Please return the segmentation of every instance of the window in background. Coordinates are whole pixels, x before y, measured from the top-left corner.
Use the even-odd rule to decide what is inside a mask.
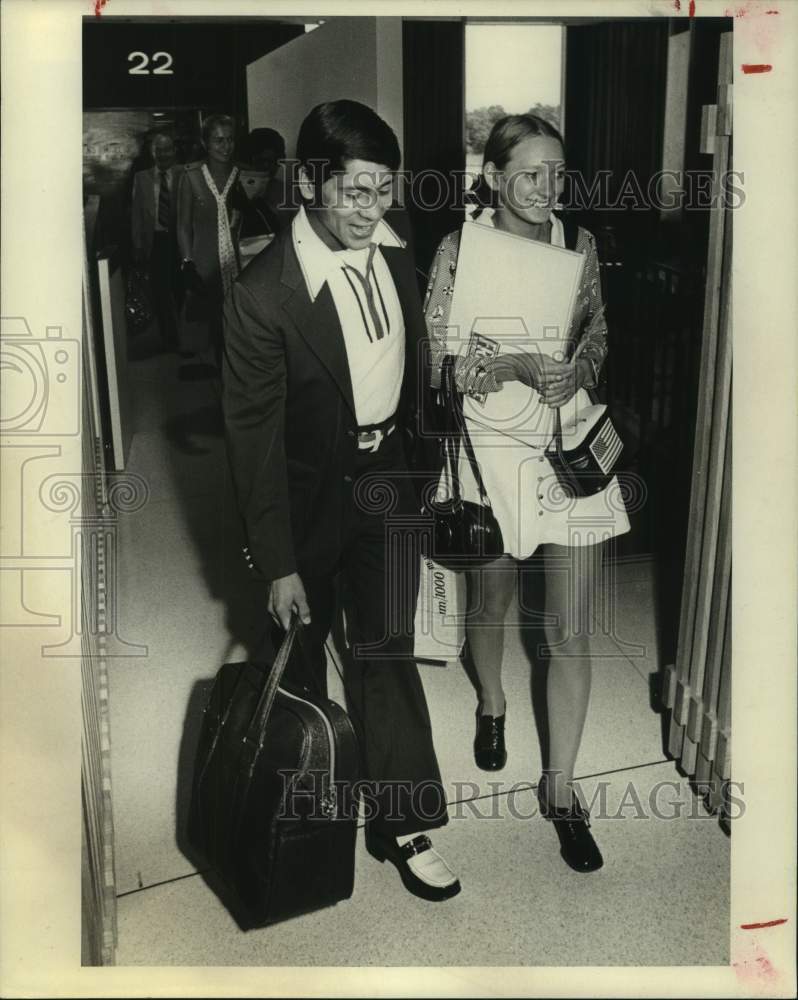
[[[466,169],[473,176],[477,176],[481,168],[484,146],[494,122],[505,115],[532,112],[546,118],[562,129],[562,84],[564,28],[560,25],[516,24],[468,24],[465,29],[465,103]]]

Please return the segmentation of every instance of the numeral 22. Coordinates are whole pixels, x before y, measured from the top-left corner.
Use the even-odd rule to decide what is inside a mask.
[[[150,61],[150,57],[145,53],[138,51],[128,53],[127,61],[132,62],[135,60],[140,60],[137,64],[130,67],[128,71],[129,75],[173,75],[173,71],[171,67],[173,62],[173,58],[171,54],[166,52],[160,51],[153,54],[151,58],[154,67],[151,71],[148,67]],[[161,61],[161,65],[155,65],[157,61]]]

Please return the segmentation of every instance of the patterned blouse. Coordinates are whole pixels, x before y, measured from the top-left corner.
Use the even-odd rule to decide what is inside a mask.
[[[575,250],[586,256],[585,263],[567,339],[568,344],[584,341],[579,356],[590,360],[593,376],[586,385],[591,388],[597,384],[599,372],[607,354],[607,327],[604,319],[598,256],[594,236],[588,231],[579,226]],[[445,235],[437,250],[430,272],[424,304],[424,309],[430,341],[431,369],[431,383],[434,388],[440,388],[441,370],[446,353],[445,342],[455,278],[460,241],[460,230]],[[470,395],[476,395],[501,389],[483,357],[470,355],[457,357],[455,364],[455,382],[458,389]]]

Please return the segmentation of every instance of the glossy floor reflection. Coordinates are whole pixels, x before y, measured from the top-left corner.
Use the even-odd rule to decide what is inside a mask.
[[[448,794],[451,822],[435,839],[462,876],[462,895],[442,904],[426,904],[406,894],[393,869],[369,858],[359,837],[355,896],[337,906],[276,927],[242,933],[181,851],[178,834],[191,770],[191,737],[187,733],[219,664],[243,657],[263,625],[264,592],[250,580],[240,553],[242,538],[225,457],[215,379],[180,379],[176,355],[160,354],[132,362],[135,431],[128,469],[146,478],[150,496],[144,508],[119,520],[118,612],[122,638],[146,647],[146,655],[111,661],[109,673],[119,941],[118,965],[715,965],[728,963],[729,842],[715,820],[694,807],[691,793],[663,752],[660,717],[653,710],[649,678],[658,671],[651,563],[643,558],[617,564],[614,590],[617,630],[595,639],[592,700],[577,768],[584,793],[605,804],[593,806],[593,831],[605,857],[605,868],[590,876],[575,875],[560,860],[555,832],[537,814],[532,791],[540,772],[530,668],[514,608],[508,616],[505,662],[508,764],[498,775],[479,772],[472,759],[475,693],[460,663],[421,666],[439,759]],[[331,696],[341,689],[331,664]]]

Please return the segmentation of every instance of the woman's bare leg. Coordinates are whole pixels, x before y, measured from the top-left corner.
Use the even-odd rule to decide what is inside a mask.
[[[505,698],[501,680],[501,672],[504,644],[504,619],[514,592],[517,575],[516,564],[512,557],[506,555],[480,569],[467,571],[468,615],[466,628],[470,651],[480,686],[481,714],[497,717],[503,715],[505,710]]]
[[[547,793],[549,803],[558,808],[568,808],[572,802],[570,789],[588,707],[591,684],[591,669],[589,651],[589,634],[598,604],[597,589],[601,580],[602,546],[571,547],[547,545],[544,551],[546,586],[546,613],[556,617],[556,624],[546,625],[546,632],[549,649],[549,665],[547,691],[550,745]]]

